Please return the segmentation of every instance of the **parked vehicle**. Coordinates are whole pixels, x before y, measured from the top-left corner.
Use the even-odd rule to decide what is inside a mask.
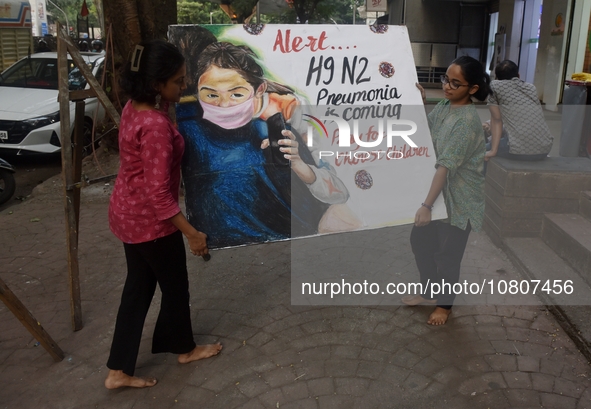
[[[29,1],[17,0],[3,0],[0,15],[0,71],[4,70],[26,55],[30,54],[33,45],[31,11],[31,7]]]
[[[33,54],[22,59],[0,74],[0,153],[9,151],[13,154],[23,154],[32,153],[49,154],[59,152],[61,147],[60,130],[60,117],[58,97],[58,80],[57,53],[53,52]],[[95,97],[86,99],[84,131],[85,136],[84,149],[87,151],[91,150],[91,134],[96,108],[99,112],[96,116],[100,122],[104,116],[104,109]],[[81,90],[87,88],[87,82],[78,68],[69,59],[68,78],[69,90]],[[105,59],[102,53],[81,53],[95,77],[101,78]],[[75,103],[70,102],[70,122],[73,130]]]
[[[14,194],[16,188],[15,177],[14,179],[15,168],[6,161],[0,158],[0,205],[8,201]]]

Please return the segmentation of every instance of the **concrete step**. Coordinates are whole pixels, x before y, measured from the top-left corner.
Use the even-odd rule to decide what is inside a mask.
[[[578,214],[545,214],[543,219],[541,237],[544,242],[557,254],[565,260],[591,285],[591,222]]]
[[[579,212],[582,216],[589,220],[591,220],[591,191],[584,191],[580,193]]]
[[[551,289],[556,279],[563,283],[567,280],[572,281],[573,292],[569,295],[565,294],[555,294],[537,290],[536,294],[548,308],[557,318],[565,332],[571,337],[581,352],[585,355],[587,359],[591,360],[591,306],[591,287],[578,273],[539,238],[505,238],[504,243],[504,249],[515,266],[530,280],[541,280],[541,284],[549,280]]]

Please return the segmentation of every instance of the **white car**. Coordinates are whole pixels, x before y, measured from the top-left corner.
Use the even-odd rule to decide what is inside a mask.
[[[10,153],[20,155],[29,153],[48,154],[60,152],[60,118],[58,96],[57,52],[45,52],[31,55],[20,60],[0,74],[0,153]],[[85,151],[91,149],[91,132],[96,109],[99,109],[96,118],[100,122],[104,116],[104,109],[96,98],[85,99]],[[100,80],[105,60],[103,53],[81,53],[95,77]],[[68,76],[70,90],[80,90],[88,88],[86,81],[77,67],[69,59]],[[74,121],[75,103],[70,101],[70,119],[73,133]]]

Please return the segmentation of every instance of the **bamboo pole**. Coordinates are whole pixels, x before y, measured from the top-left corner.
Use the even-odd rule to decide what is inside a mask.
[[[63,360],[64,356],[63,352],[57,344],[34,317],[31,313],[0,278],[0,298],[4,303],[6,305],[25,327],[46,350],[53,358],[57,362]]]
[[[79,197],[81,184],[79,180],[74,180],[74,169],[72,143],[70,124],[70,108],[68,74],[68,52],[67,37],[61,28],[58,32],[58,73],[60,116],[61,152],[62,162],[62,174],[64,189],[64,201],[66,232],[67,258],[68,264],[71,317],[72,329],[77,331],[83,328],[81,305],[79,272],[78,253],[78,233],[79,229],[78,216],[79,212],[76,208],[79,204]],[[80,157],[75,158],[81,162]]]

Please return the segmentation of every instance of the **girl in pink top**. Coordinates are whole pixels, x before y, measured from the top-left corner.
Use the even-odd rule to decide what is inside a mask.
[[[186,71],[184,59],[176,47],[163,41],[151,41],[137,46],[121,77],[120,86],[131,98],[123,110],[119,130],[120,168],[109,208],[109,221],[112,232],[123,242],[127,263],[128,272],[121,300],[109,359],[106,366],[110,369],[104,385],[110,389],[127,386],[146,387],[156,385],[156,379],[135,377],[134,372],[145,318],[158,283],[162,293],[162,303],[152,339],[152,353],[169,352],[178,354],[178,363],[186,363],[216,355],[222,350],[220,343],[198,346],[194,343],[190,318],[188,278],[185,249],[182,234],[186,236],[192,254],[202,256],[208,254],[206,235],[189,224],[178,206],[178,196],[180,180],[180,165],[184,150],[184,142],[167,115],[168,104],[178,102],[186,86],[185,79]]]

